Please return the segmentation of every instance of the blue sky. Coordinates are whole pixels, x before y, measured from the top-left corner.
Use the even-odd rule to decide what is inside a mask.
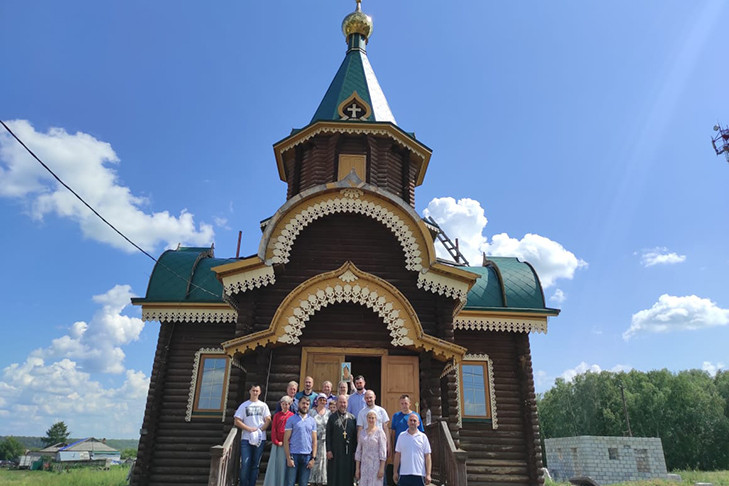
[[[713,152],[710,141],[715,123],[729,124],[728,67],[725,58],[729,4],[720,0],[617,2],[457,2],[364,0],[363,8],[376,22],[367,52],[398,124],[434,150],[426,180],[416,191],[417,211],[434,215],[477,264],[481,252],[519,256],[538,267],[549,304],[563,310],[550,322],[548,335],[531,335],[537,391],[547,390],[557,377],[593,370],[702,368],[712,373],[729,365],[729,299],[725,280],[729,270],[729,164]],[[242,255],[255,253],[260,235],[258,224],[284,203],[286,187],[278,178],[271,144],[308,123],[346,52],[340,22],[354,8],[354,1],[190,2],[9,1],[0,3],[0,36],[4,64],[0,115],[37,154],[108,219],[154,256],[179,243],[205,246],[214,241],[216,256],[234,257],[238,230],[243,230]],[[0,355],[0,434],[41,435],[56,420],[65,420],[73,436],[138,437],[159,324],[142,322],[128,297],[143,294],[154,263],[109,231],[59,187],[4,132],[0,136],[0,252],[4,253]]]

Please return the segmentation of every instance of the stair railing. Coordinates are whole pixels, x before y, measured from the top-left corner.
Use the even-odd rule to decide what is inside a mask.
[[[426,427],[426,433],[431,444],[432,451],[431,455],[433,470],[432,475],[439,479],[440,486],[467,486],[467,476],[466,461],[468,456],[468,452],[456,447],[445,419],[438,419],[436,422]]]
[[[211,463],[208,484],[208,486],[234,486],[238,483],[238,479],[240,464],[240,430],[236,427],[232,427],[223,445],[215,445],[210,448],[211,456]]]

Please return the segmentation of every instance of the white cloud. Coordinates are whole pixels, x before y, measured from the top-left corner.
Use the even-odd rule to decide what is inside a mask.
[[[0,385],[4,399],[0,413],[4,433],[19,435],[41,435],[46,428],[56,421],[64,420],[73,436],[97,435],[115,437],[136,437],[141,422],[149,380],[141,371],[126,370],[126,378],[120,387],[105,388],[88,373],[81,371],[75,362],[65,358],[48,364],[42,358],[30,356],[23,364],[12,364],[3,370]]]
[[[686,260],[686,255],[680,255],[674,252],[670,252],[667,247],[657,247],[655,248],[643,250],[641,256],[641,263],[644,267],[648,267],[656,265],[663,265],[681,263]]]
[[[726,365],[722,362],[718,362],[715,364],[707,361],[703,361],[701,369],[709,373],[714,378],[718,372],[726,369]]]
[[[145,324],[139,319],[121,314],[132,295],[130,286],[118,285],[105,293],[92,297],[101,307],[88,322],[78,321],[70,325],[67,334],[51,341],[50,346],[32,351],[24,362],[9,364],[0,374],[0,426],[4,434],[29,435],[41,435],[53,422],[64,420],[74,436],[136,437],[141,423],[149,381],[143,372],[127,369],[123,366],[124,354],[122,347],[138,339]]]
[[[546,371],[538,370],[534,373],[535,387],[538,391],[543,390],[553,383],[553,378],[549,377]]]
[[[710,300],[693,295],[680,297],[663,294],[655,304],[649,309],[642,310],[633,314],[630,328],[623,333],[623,339],[627,340],[640,333],[662,333],[680,330],[694,330],[716,326],[721,326],[729,324],[729,309],[722,309]]]
[[[67,334],[59,338],[53,339],[50,346],[33,351],[30,355],[44,360],[65,358],[74,360],[82,370],[89,372],[122,373],[125,369],[123,363],[125,354],[121,347],[137,340],[144,327],[144,322],[139,318],[123,315],[122,311],[128,306],[133,295],[128,285],[117,285],[106,293],[92,297],[94,301],[102,305],[101,309],[96,312],[89,323],[81,321],[72,324]]]
[[[223,229],[230,230],[231,228],[228,223],[228,219],[223,217],[217,217],[217,216],[213,218],[213,219],[215,226],[216,226]]]
[[[589,365],[583,361],[574,368],[570,369],[564,371],[561,376],[565,381],[570,382],[578,375],[588,373],[586,372],[600,373],[602,370],[600,366],[596,364]]]
[[[565,302],[567,297],[565,293],[560,289],[555,289],[553,295],[549,298],[550,302],[553,302],[557,304],[561,304]]]
[[[114,168],[120,161],[110,144],[99,140],[86,133],[69,134],[61,128],[51,128],[45,133],[38,132],[27,120],[17,120],[7,123],[18,137],[65,182],[111,223],[141,247],[150,250],[161,244],[171,247],[179,243],[191,245],[209,245],[215,236],[212,226],[201,222],[196,228],[193,215],[183,209],[177,217],[166,211],[147,213],[141,208],[147,204],[146,198],[134,195],[129,188],[120,184]],[[0,196],[20,200],[33,218],[40,221],[48,214],[70,219],[78,224],[84,236],[129,252],[137,251],[106,225],[48,173],[7,132],[0,134]]]
[[[599,373],[604,370],[597,364],[588,365],[584,360],[574,368],[566,370],[562,373],[561,378],[570,383],[576,376],[590,372],[593,373]],[[629,365],[617,364],[610,369],[609,371],[616,373],[629,371],[634,368]]]
[[[425,215],[433,217],[451,239],[458,238],[460,249],[471,265],[481,265],[483,252],[488,256],[501,256],[516,257],[533,265],[544,288],[552,287],[559,278],[572,279],[576,270],[588,266],[585,261],[578,258],[571,252],[558,243],[540,235],[528,233],[521,239],[513,238],[505,233],[494,235],[490,240],[482,233],[488,222],[483,209],[478,201],[466,198],[456,201],[453,197],[434,198],[425,210]],[[436,250],[440,256],[451,258],[441,245],[436,245]]]

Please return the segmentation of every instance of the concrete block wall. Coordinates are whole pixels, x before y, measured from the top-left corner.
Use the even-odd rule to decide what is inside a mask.
[[[626,481],[660,478],[665,480],[667,473],[661,440],[657,438],[585,436],[545,439],[545,445],[548,470],[556,481],[566,481],[575,476],[588,476],[601,484],[608,484]]]

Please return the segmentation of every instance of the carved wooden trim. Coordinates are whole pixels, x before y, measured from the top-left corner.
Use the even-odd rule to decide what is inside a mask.
[[[469,285],[465,282],[455,281],[442,275],[430,271],[428,272],[421,272],[418,276],[417,286],[422,289],[440,295],[458,300],[465,304],[469,289]]]
[[[287,143],[273,147],[279,153],[283,153],[296,146],[320,134],[325,133],[334,134],[338,133],[343,134],[358,134],[379,135],[392,138],[395,143],[404,148],[409,149],[413,149],[413,144],[409,142],[405,143],[405,139],[394,135],[393,130],[387,128],[367,125],[355,126],[351,124],[339,124],[335,125],[321,125],[311,130],[303,136],[298,137],[294,137]],[[425,162],[430,154],[421,153],[421,150],[412,150],[410,152]]]
[[[496,316],[492,317],[486,316],[457,316],[454,320],[454,325],[455,329],[467,330],[490,331],[500,331],[526,333],[535,332],[547,334],[547,318],[512,317],[502,316]]]
[[[331,193],[324,198],[316,198],[304,206],[296,208],[281,225],[280,230],[273,235],[265,256],[272,263],[287,263],[295,240],[303,229],[314,221],[328,215],[339,213],[358,213],[372,218],[382,223],[395,234],[405,254],[406,268],[413,271],[420,271],[423,267],[422,256],[427,255],[427,250],[421,247],[422,243],[416,238],[414,229],[409,225],[407,220],[394,212],[383,203],[357,189],[342,189],[339,194]]]
[[[235,323],[237,318],[237,312],[229,308],[222,308],[186,306],[166,306],[143,305],[142,318],[145,321],[174,322],[213,323]]]
[[[405,346],[431,352],[439,359],[459,359],[467,351],[463,347],[426,334],[423,330],[416,313],[409,302],[399,290],[384,280],[374,275],[360,271],[352,262],[346,262],[343,266],[336,270],[312,278],[301,284],[288,295],[280,305],[274,316],[268,329],[234,339],[223,343],[223,347],[230,356],[274,343],[297,344],[307,322],[313,314],[330,305],[345,302],[357,303],[373,310],[386,324],[391,336],[393,346]],[[354,283],[345,283],[346,279]]]
[[[224,277],[224,290],[227,295],[231,295],[235,293],[243,292],[268,285],[274,284],[276,280],[273,268],[269,266],[265,266],[243,273]]]

